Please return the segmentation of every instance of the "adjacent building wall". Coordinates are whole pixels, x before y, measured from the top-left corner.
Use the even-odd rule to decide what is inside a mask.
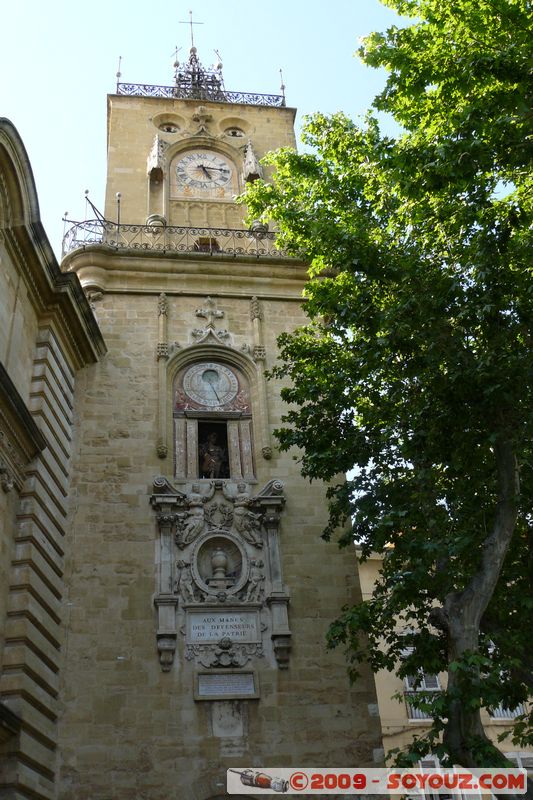
[[[54,798],[57,754],[58,678],[62,634],[63,562],[68,534],[68,494],[73,426],[73,393],[76,373],[106,350],[99,331],[76,276],[62,276],[40,223],[36,193],[29,162],[18,133],[7,120],[0,120],[0,740],[0,796],[12,798]]]

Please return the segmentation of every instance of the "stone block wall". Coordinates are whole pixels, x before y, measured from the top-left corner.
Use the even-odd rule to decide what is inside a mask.
[[[229,766],[372,766],[374,753],[381,747],[379,724],[368,707],[376,702],[370,673],[350,687],[343,653],[325,650],[325,632],[344,603],[354,601],[360,593],[354,558],[318,538],[326,520],[324,488],[305,483],[291,454],[280,454],[273,444],[272,458],[263,458],[258,386],[263,369],[275,362],[275,335],[304,321],[299,295],[303,268],[295,264],[276,267],[259,263],[211,262],[208,272],[188,261],[162,256],[141,272],[141,259],[131,254],[104,255],[95,251],[71,255],[65,266],[78,271],[82,282],[96,280],[103,297],[94,307],[110,352],[101,362],[85,370],[77,382],[75,404],[79,412],[79,443],[74,462],[72,544],[67,560],[68,642],[59,685],[64,708],[60,721],[60,799],[88,795],[93,800],[120,800],[133,795],[158,800],[172,796],[205,800],[220,792]],[[283,580],[290,592],[289,618],[293,641],[287,669],[280,669],[270,647],[252,661],[259,679],[260,699],[197,700],[194,696],[194,666],[185,656],[185,638],[178,624],[176,655],[169,671],[162,671],[157,651],[157,620],[154,602],[158,584],[158,525],[150,503],[154,477],[162,474],[173,484],[172,377],[181,352],[195,346],[190,332],[201,323],[195,311],[206,306],[208,294],[225,314],[220,323],[230,334],[229,344],[211,345],[211,358],[225,359],[254,345],[254,304],[260,306],[265,355],[252,382],[254,455],[258,490],[271,479],[282,479],[286,501],[279,526]],[[166,413],[167,457],[157,457],[160,432],[159,291],[165,289],[168,306],[166,335],[169,346]],[[266,383],[269,434],[284,412],[277,383]]]

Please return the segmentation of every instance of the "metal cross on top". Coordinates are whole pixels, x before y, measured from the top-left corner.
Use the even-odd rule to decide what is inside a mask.
[[[193,22],[192,18],[193,14],[192,10],[190,10],[189,13],[190,18],[189,21],[180,21],[179,24],[189,24],[190,26],[191,44],[191,48],[194,47],[193,29],[193,25],[205,24],[202,22]]]

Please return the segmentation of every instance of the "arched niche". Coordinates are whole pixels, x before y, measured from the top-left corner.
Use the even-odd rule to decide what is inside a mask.
[[[174,475],[177,482],[207,479],[243,480],[252,483],[256,481],[253,427],[254,410],[257,406],[255,381],[257,373],[252,360],[232,348],[216,345],[197,345],[182,351],[169,368],[170,402],[172,417],[172,432]]]

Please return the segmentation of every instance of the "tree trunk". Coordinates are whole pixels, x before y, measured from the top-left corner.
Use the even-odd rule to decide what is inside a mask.
[[[519,488],[518,467],[512,443],[508,437],[499,436],[494,449],[498,481],[498,502],[492,530],[483,544],[479,569],[462,591],[448,595],[442,609],[434,609],[432,617],[436,624],[446,631],[448,642],[448,664],[459,661],[468,653],[477,653],[481,619],[493,594],[516,525]],[[481,767],[476,752],[479,746],[493,747],[495,752],[503,756],[495,745],[490,742],[483,728],[479,709],[471,709],[465,701],[465,692],[461,685],[465,675],[460,670],[449,669],[447,690],[452,696],[443,735],[443,739],[453,763],[469,768]],[[533,800],[533,794],[529,785],[527,795],[517,795],[516,799],[527,797]],[[501,795],[511,800],[512,795]],[[474,669],[472,678],[478,677]]]

